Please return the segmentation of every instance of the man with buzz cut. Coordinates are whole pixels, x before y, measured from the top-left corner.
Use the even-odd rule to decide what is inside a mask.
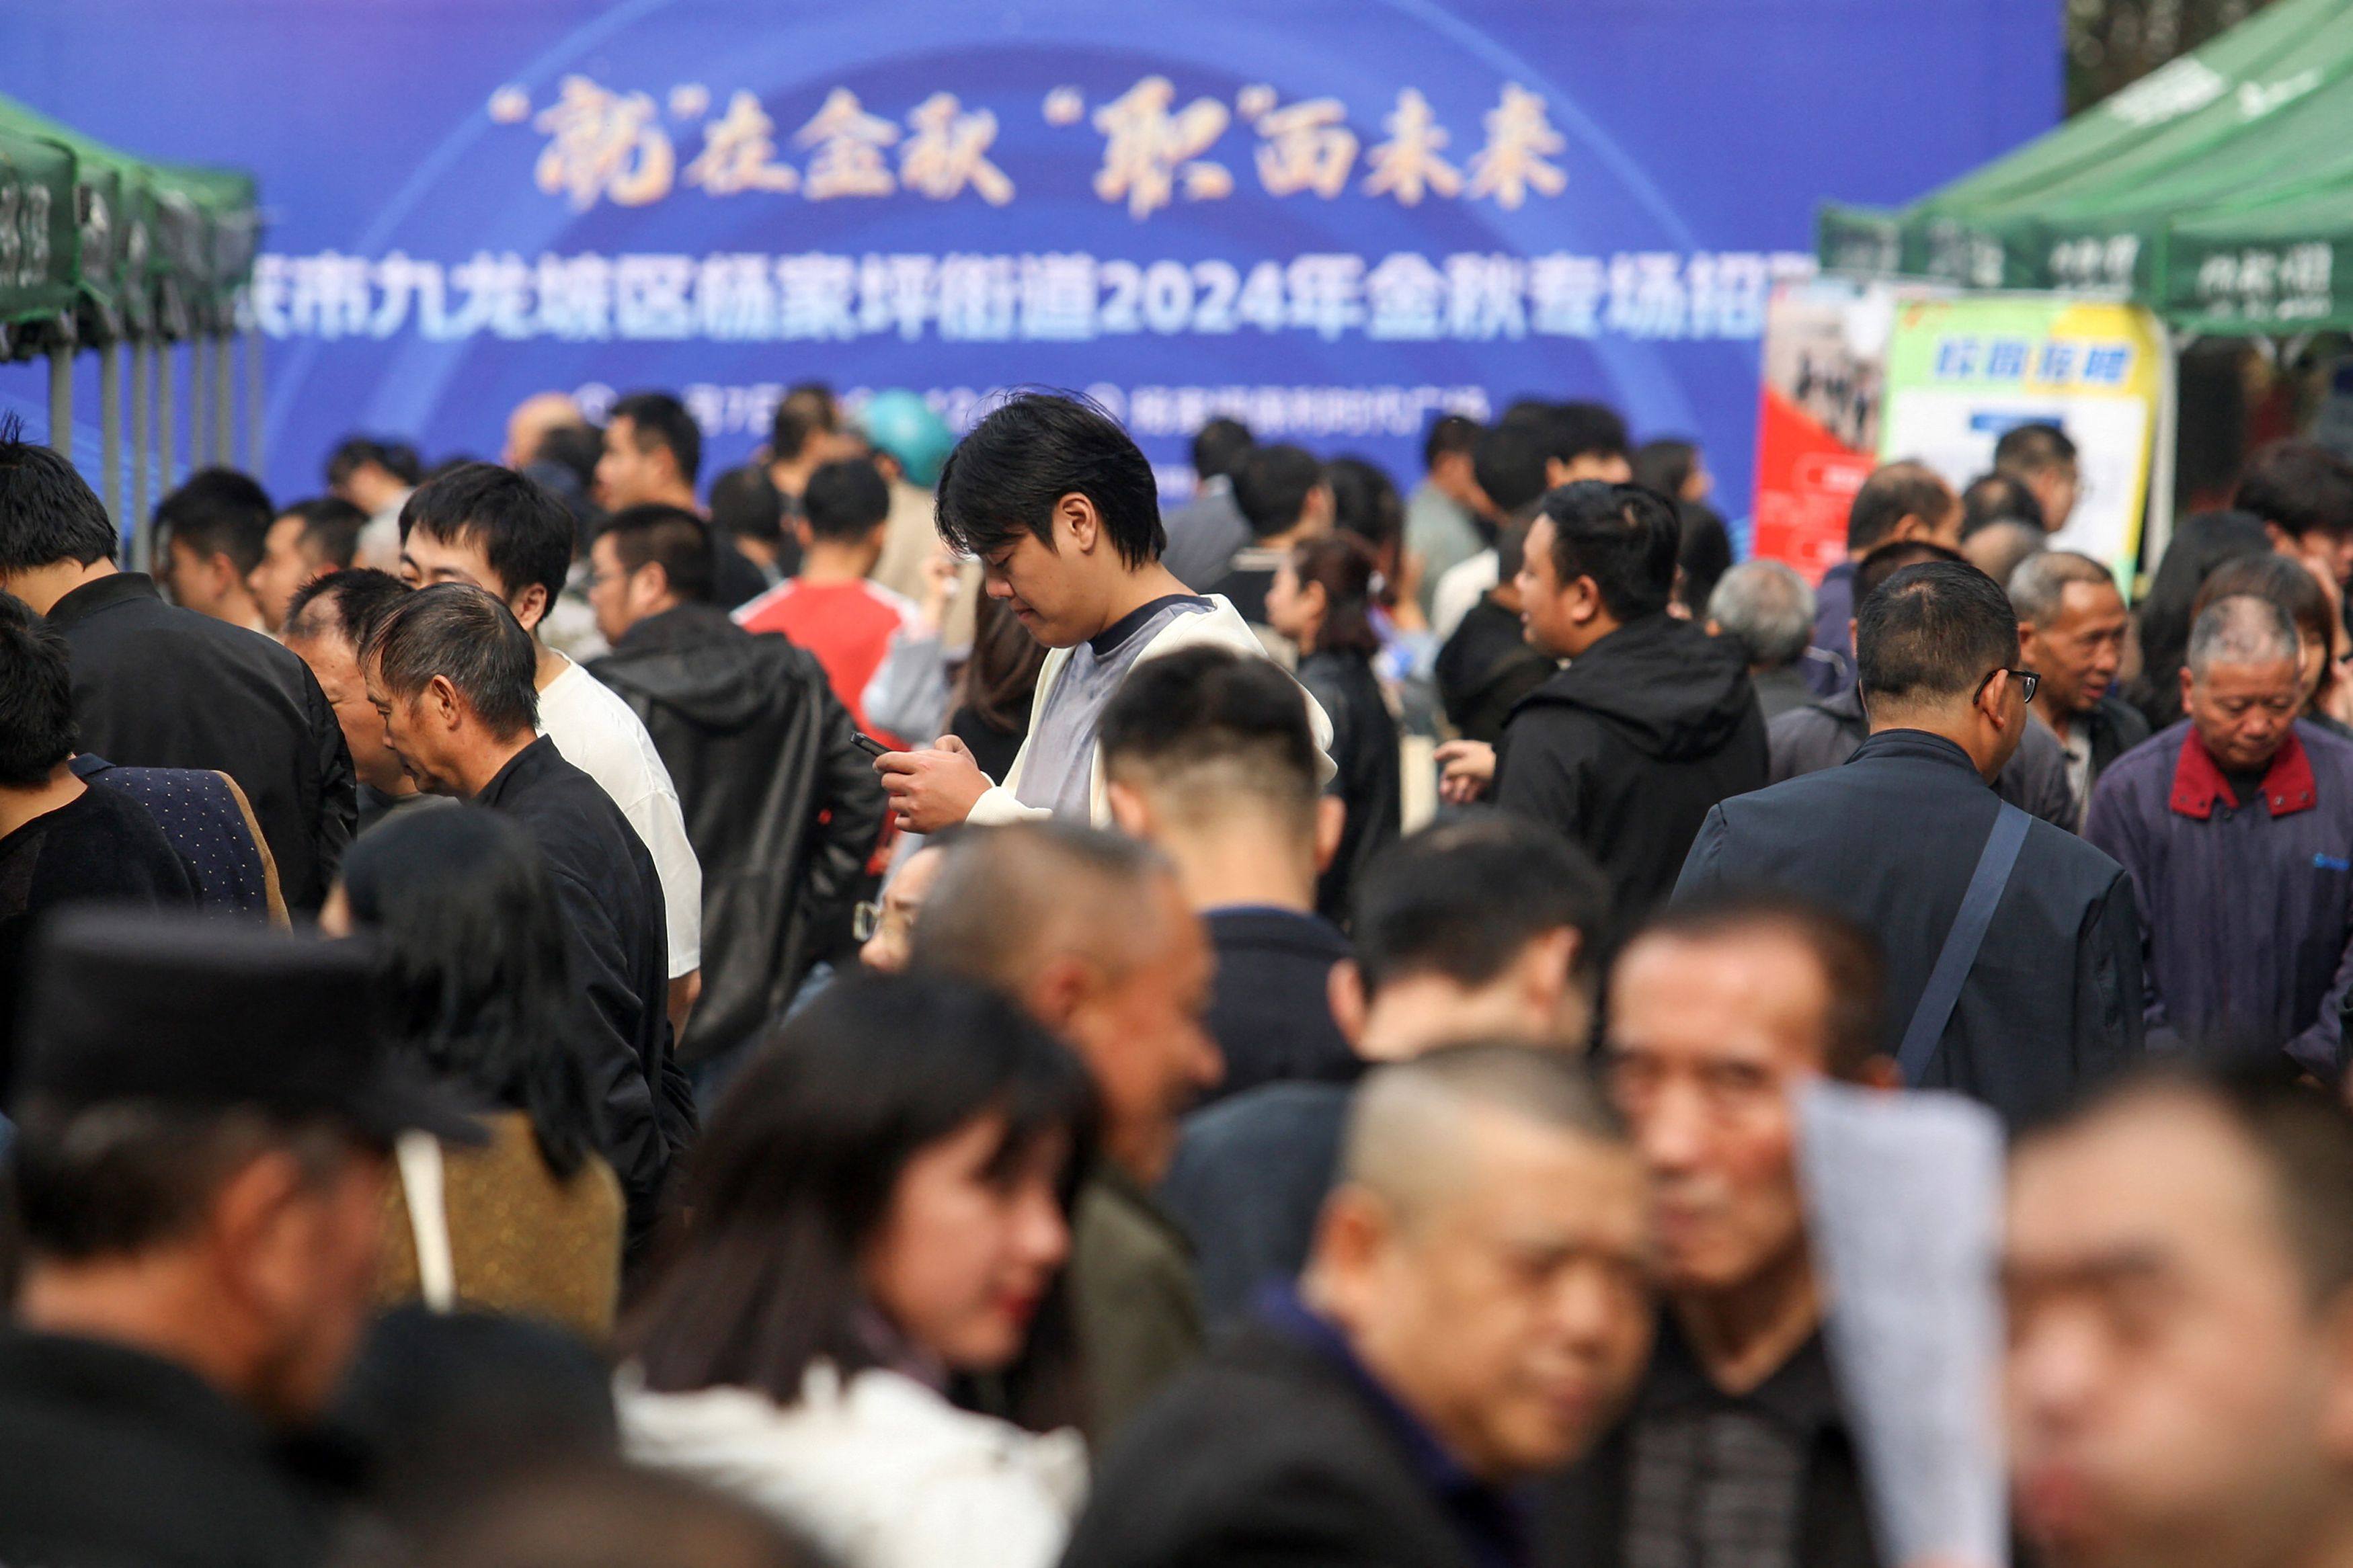
[[[1190,647],[1223,646],[1249,657],[1265,657],[1252,629],[1227,599],[1191,593],[1159,560],[1166,542],[1152,468],[1126,432],[1098,406],[1071,395],[1031,394],[1013,397],[990,413],[951,453],[939,479],[937,524],[949,547],[982,561],[986,587],[1050,653],[1039,674],[1028,737],[1003,781],[987,778],[960,739],[944,735],[930,748],[888,754],[876,763],[902,827],[927,833],[964,820],[984,825],[1057,814],[1104,825],[1110,818],[1096,733],[1105,707],[1136,664]],[[1319,752],[1319,783],[1332,777],[1330,720],[1303,690]]]

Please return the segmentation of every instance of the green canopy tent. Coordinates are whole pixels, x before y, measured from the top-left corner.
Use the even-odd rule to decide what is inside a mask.
[[[2280,0],[2251,19],[2003,158],[1894,212],[1830,205],[1819,224],[1820,259],[1831,270],[1926,278],[1967,288],[2100,290],[2145,303],[2179,330],[2254,334],[2353,325],[2353,0]]]
[[[239,330],[238,303],[251,276],[260,227],[254,182],[243,173],[140,161],[6,99],[0,99],[0,170],[16,147],[45,148],[63,164],[43,209],[53,213],[67,243],[46,253],[64,260],[47,290],[13,311],[5,277],[0,277],[0,345],[9,357],[50,356],[52,442],[69,445],[73,361],[84,347],[99,354],[103,489],[110,513],[121,518],[121,352],[132,352],[132,515],[144,523],[151,470],[166,485],[178,464],[175,343],[188,343],[187,451],[191,461],[232,461],[234,397],[228,346]],[[248,330],[247,338],[248,461],[260,467],[260,381],[259,343]],[[10,253],[0,248],[0,272]]]

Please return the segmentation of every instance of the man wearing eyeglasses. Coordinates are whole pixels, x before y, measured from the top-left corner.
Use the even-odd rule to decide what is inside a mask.
[[[2298,717],[2304,698],[2298,632],[2289,614],[2272,599],[2232,594],[2209,605],[2193,625],[2182,679],[2187,718],[2121,757],[2098,783],[2085,837],[2127,867],[2144,915],[2149,1032],[2219,1062],[2256,1065],[2284,1075],[2303,1069],[2334,1089],[2346,1073],[2341,1017],[2353,977],[2353,742]]]
[[[2141,941],[2132,879],[2110,856],[2000,800],[1988,785],[2019,748],[2040,677],[2021,668],[2017,618],[2004,592],[1974,566],[1936,561],[1903,569],[1872,594],[1856,616],[1857,665],[1872,733],[1846,763],[1723,803],[1708,816],[1682,874],[1675,897],[1740,886],[1774,886],[1821,900],[1878,936],[1887,962],[1886,1050],[1908,1084],[1968,1092],[2016,1124],[2068,1102],[2084,1084],[2130,1064],[2143,1053]]]

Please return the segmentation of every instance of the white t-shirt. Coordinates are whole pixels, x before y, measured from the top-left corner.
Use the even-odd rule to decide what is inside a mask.
[[[700,968],[701,868],[686,832],[677,790],[643,723],[620,697],[594,678],[583,666],[567,661],[566,668],[539,693],[539,732],[553,739],[564,759],[588,773],[614,800],[646,845],[655,866],[666,905],[670,978],[676,979]]]

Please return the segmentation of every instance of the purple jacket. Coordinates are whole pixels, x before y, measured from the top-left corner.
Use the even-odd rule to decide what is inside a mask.
[[[2099,776],[2084,836],[2126,868],[2135,882],[2141,916],[2147,1023],[2155,1048],[2160,1028],[2203,1056],[2255,1058],[2281,1050],[2327,1083],[2337,1083],[2347,1070],[2340,1015],[2353,975],[2353,743],[2301,721],[2272,763],[2259,800],[2242,805],[2186,720],[2124,753]]]

